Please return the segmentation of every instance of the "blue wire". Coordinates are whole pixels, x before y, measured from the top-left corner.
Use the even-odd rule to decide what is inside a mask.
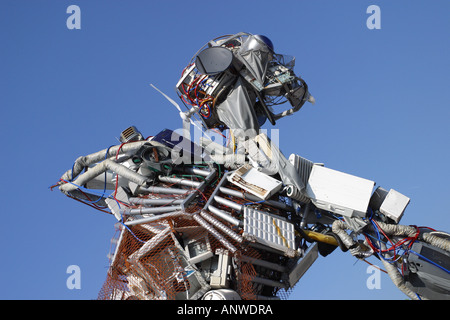
[[[89,189],[82,186],[76,184],[70,181],[65,180],[61,179],[61,181],[68,183],[73,185],[79,189],[81,189],[88,192],[92,194],[94,194],[98,196],[101,196],[99,192],[94,189]]]
[[[405,255],[406,252],[412,253],[416,255],[426,261],[439,268],[447,273],[449,273],[450,275],[450,271],[427,258],[420,254],[410,249],[403,251],[403,255],[402,253],[401,256]],[[379,243],[382,243],[380,234],[376,225],[370,217],[370,220],[377,234],[378,239],[377,239]],[[393,260],[394,258],[395,257],[389,258],[384,258],[382,254],[378,255],[384,260],[390,262],[389,260]],[[380,248],[379,248],[373,243],[374,246],[381,251]],[[369,237],[373,237],[371,235],[367,234]]]
[[[123,221],[124,219],[123,220],[123,215],[124,214],[120,213],[121,214],[121,218],[120,222],[131,234],[135,239],[142,243],[146,243],[146,242],[138,238],[131,230]],[[120,204],[117,199],[114,199],[118,205],[119,207],[119,211],[120,209]]]
[[[368,209],[370,213],[369,221],[370,221],[374,228],[377,234],[377,239],[379,244],[381,244],[382,243],[381,238],[381,234],[380,236],[379,230],[377,226],[373,220],[373,214],[374,214],[373,210],[369,207]],[[393,263],[395,258],[395,256],[390,258],[385,258],[382,253],[381,250],[380,246],[379,248],[375,243],[372,243],[380,252],[379,256],[384,260],[388,262]],[[371,235],[367,234],[369,237],[373,237]]]
[[[75,161],[72,166],[71,174],[71,178],[70,181],[73,181],[74,177],[73,176],[74,167],[75,163]]]
[[[410,252],[416,255],[426,261],[441,269],[447,273],[449,273],[450,275],[450,270],[448,270],[445,268],[432,261],[420,254],[410,249],[409,252]]]
[[[450,274],[450,271],[425,257],[418,253],[410,249],[406,249],[408,250],[404,250],[401,256],[405,255],[406,252],[412,253],[435,266],[446,272]],[[378,228],[372,219],[373,215],[373,212],[370,207],[369,209],[371,213],[369,219],[369,220],[372,224],[377,234],[378,239],[378,243],[381,243],[381,237]],[[384,260],[390,262],[389,260],[392,260],[394,257],[388,259],[384,257],[383,256],[380,249],[373,242],[373,244],[376,248],[380,250],[380,254],[379,256]],[[368,237],[372,237],[372,236],[366,233]],[[421,300],[419,296],[416,294],[420,300]]]
[[[146,243],[146,242],[140,239],[133,233],[129,227],[122,222],[120,222],[131,234],[135,239],[142,243]]]
[[[377,239],[379,244],[381,244],[382,243],[380,234],[377,226],[371,218],[370,216],[370,221],[372,224],[377,234]],[[388,262],[394,262],[395,257],[387,258],[384,257],[381,251],[381,248],[377,247],[377,246],[374,242],[373,244],[380,252],[379,256],[384,260]]]
[[[245,203],[242,205],[248,205],[262,203],[266,201],[264,200],[260,200],[262,201],[252,202]]]

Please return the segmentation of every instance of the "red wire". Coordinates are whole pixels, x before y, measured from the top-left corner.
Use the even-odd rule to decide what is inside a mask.
[[[221,135],[223,138],[228,138],[218,130],[214,128],[212,130],[217,133]]]
[[[94,206],[91,204],[85,202],[81,200],[76,198],[69,195],[67,196],[69,197],[84,204],[89,206],[102,212],[110,214],[112,213],[105,210],[101,209],[98,207]]]
[[[201,192],[199,193],[201,194],[207,203],[208,199],[204,194],[203,192],[196,188],[193,189],[198,190],[196,191]]]
[[[377,227],[391,244],[392,246],[391,248],[385,250],[382,250],[382,252],[385,252],[391,250],[391,249],[392,247],[393,248],[394,254],[394,258],[396,255],[395,244],[393,242],[384,232],[379,226],[377,222],[374,219],[373,221]]]
[[[364,235],[366,239],[367,242],[372,249],[373,251],[378,253],[380,251],[376,248],[375,248],[372,242],[368,237],[367,235]]]
[[[94,203],[88,203],[82,200],[69,195],[66,195],[69,197],[73,199],[91,207],[105,213],[111,214],[111,212],[102,209],[107,208],[105,207],[101,207],[97,205]],[[78,187],[78,190],[89,200],[87,201],[92,201],[89,196],[80,189]],[[60,178],[61,182],[62,181],[66,183],[68,182]]]
[[[183,83],[181,86],[186,97],[189,99],[189,95],[185,88],[185,84]],[[191,102],[186,101],[183,95],[181,97],[182,99],[186,104],[193,105]]]
[[[198,98],[197,90],[201,83],[207,76],[205,75],[201,77],[200,78],[196,86],[194,91],[194,95],[197,99],[197,105],[200,105],[201,103],[201,99]]]
[[[391,247],[385,250],[382,250],[375,247],[370,239],[365,235],[367,242],[374,252],[380,253],[394,251],[394,257],[396,252],[395,250],[407,242],[410,241],[409,245],[408,243],[408,247],[409,249],[412,245],[417,239],[420,233],[420,229],[416,226],[414,226],[417,230],[416,234],[412,237],[409,237],[405,238],[398,242],[394,244],[393,242],[384,232],[374,220],[374,224],[375,223],[377,227],[388,240],[392,245]]]
[[[197,104],[190,96],[190,91],[192,90],[193,86],[197,82],[201,79],[201,76],[200,76],[196,78],[195,78],[191,83],[188,88],[188,93],[189,91],[188,98],[192,103],[193,105],[197,105]]]

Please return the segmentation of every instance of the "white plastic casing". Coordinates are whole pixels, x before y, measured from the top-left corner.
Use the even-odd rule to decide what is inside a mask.
[[[307,194],[318,208],[333,212],[340,215],[350,217],[365,217],[375,182],[355,176],[327,168],[320,165],[313,165],[306,189]]]
[[[380,212],[392,219],[397,223],[399,222],[406,208],[410,201],[410,198],[409,198],[393,189],[390,189],[380,208]]]
[[[228,180],[232,183],[253,194],[261,199],[266,199],[281,189],[282,185],[282,182],[269,176],[246,164],[235,171],[229,176]]]

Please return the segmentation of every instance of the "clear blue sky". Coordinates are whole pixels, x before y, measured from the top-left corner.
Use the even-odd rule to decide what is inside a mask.
[[[411,202],[401,222],[450,231],[449,187],[450,87],[450,2],[446,0],[396,1],[365,0],[279,1],[84,1],[46,0],[34,1],[0,0],[0,131],[3,139],[0,172],[2,227],[0,234],[0,299],[95,299],[106,277],[110,240],[114,235],[114,218],[96,211],[49,189],[79,156],[94,152],[118,143],[116,137],[130,125],[136,125],[146,137],[166,128],[179,129],[180,123],[176,110],[148,84],[154,84],[175,99],[174,87],[182,70],[196,51],[209,40],[220,35],[244,31],[268,36],[274,43],[276,52],[297,56],[295,71],[306,80],[317,102],[314,106],[308,104],[294,116],[279,121],[282,151],[288,156],[295,153],[331,168],[376,181],[377,185],[398,190],[411,198]],[[290,299],[406,299],[393,285],[387,275],[382,274],[381,290],[370,290],[366,287],[367,265],[336,249],[331,256],[319,258],[293,291]],[[81,268],[81,290],[66,288],[66,267],[74,264]],[[368,30],[366,8],[373,3],[381,8],[381,30]],[[67,30],[67,6],[75,4],[81,8],[81,30]]]

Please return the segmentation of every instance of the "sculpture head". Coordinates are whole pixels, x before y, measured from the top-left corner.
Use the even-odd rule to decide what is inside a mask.
[[[278,119],[294,113],[300,109],[306,101],[314,103],[314,98],[310,95],[306,82],[294,73],[295,58],[275,53],[272,41],[264,35],[255,35],[243,32],[233,35],[227,35],[211,40],[198,51],[184,70],[176,86],[177,93],[181,99],[189,108],[197,113],[206,128],[231,129],[257,129],[268,120],[274,125]],[[292,107],[281,112],[276,110],[279,105],[288,101]]]

